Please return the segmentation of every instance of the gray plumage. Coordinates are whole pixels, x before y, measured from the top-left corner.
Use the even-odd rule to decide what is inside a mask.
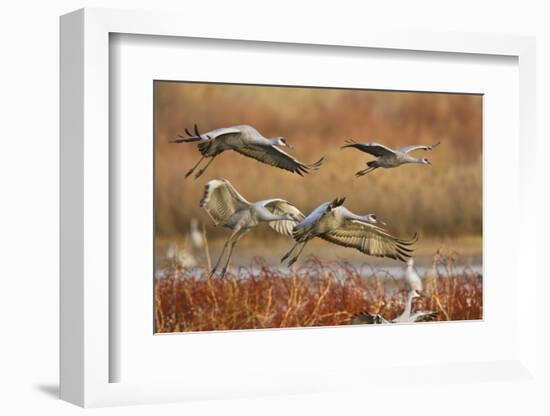
[[[346,324],[351,325],[374,324],[392,323],[385,319],[379,314],[374,314],[367,312],[369,311],[364,311],[353,316]]]
[[[415,290],[420,293],[424,292],[423,291],[423,286],[422,281],[420,277],[414,268],[414,260],[412,257],[407,260],[407,267],[405,271],[405,281],[409,290]]]
[[[202,157],[185,175],[187,177],[192,174],[205,159],[210,159],[207,164],[196,173],[195,178],[200,177],[216,157],[225,151],[232,150],[268,165],[299,174],[301,176],[309,171],[318,169],[323,161],[324,157],[312,164],[304,164],[276,146],[294,148],[283,137],[267,138],[250,125],[238,125],[230,127],[217,129],[201,134],[195,124],[193,133],[186,129],[187,137],[182,136],[170,142],[175,143],[191,143],[196,142]]]
[[[351,325],[366,324],[386,324],[405,323],[427,321],[433,320],[437,317],[438,313],[434,311],[418,311],[412,314],[412,303],[413,299],[421,296],[416,290],[410,290],[408,293],[404,311],[397,317],[391,320],[386,320],[381,314],[373,314],[366,311],[355,315],[347,323]]]
[[[408,292],[407,299],[403,313],[394,319],[389,322],[391,323],[395,323],[416,322],[422,319],[427,320],[430,318],[434,318],[437,316],[437,312],[431,311],[418,311],[412,314],[412,302],[414,298],[422,297],[420,293],[413,289]]]
[[[214,274],[220,263],[225,251],[229,250],[228,256],[222,271],[221,276],[225,275],[235,244],[245,235],[261,222],[267,222],[272,229],[284,235],[291,236],[293,227],[303,219],[304,215],[295,207],[283,199],[268,199],[252,203],[243,198],[227,179],[216,179],[210,181],[206,184],[200,206],[205,209],[215,225],[226,227],[233,231],[224,244],[223,249],[215,265],[211,271],[210,276]]]
[[[424,158],[416,158],[409,154],[411,152],[417,150],[431,150],[440,144],[440,142],[432,145],[411,145],[403,147],[397,150],[392,149],[379,143],[365,143],[367,144],[358,143],[352,140],[348,140],[348,144],[341,147],[344,148],[354,148],[377,157],[377,159],[372,161],[367,162],[368,168],[357,172],[356,176],[362,176],[367,174],[378,168],[393,168],[398,167],[404,164],[411,163],[424,164],[431,165],[430,159]]]
[[[282,263],[301,245],[299,252],[289,260],[288,265],[295,263],[306,245],[311,239],[318,237],[337,245],[354,248],[365,254],[378,257],[386,257],[404,261],[411,256],[412,250],[410,246],[417,241],[417,234],[408,240],[399,239],[388,233],[385,229],[381,228],[385,223],[372,214],[360,216],[353,213],[343,206],[344,198],[338,198],[331,202],[325,202],[315,209],[304,219],[295,226],[292,233],[295,243],[291,250],[281,259]]]

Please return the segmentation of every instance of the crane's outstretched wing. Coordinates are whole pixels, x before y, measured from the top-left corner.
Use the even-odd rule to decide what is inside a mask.
[[[285,200],[281,199],[269,199],[271,200],[260,201],[260,204],[267,208],[271,212],[276,215],[291,214],[295,219],[294,221],[288,220],[273,221],[269,222],[269,226],[277,232],[287,236],[292,237],[292,231],[295,225],[297,224],[305,218],[302,212],[294,206]]]
[[[310,170],[317,170],[321,165],[324,159],[324,157],[312,164],[304,164],[285,152],[272,145],[246,145],[246,146],[234,148],[234,150],[244,155],[255,159],[263,163],[298,174],[302,176]]]
[[[200,202],[200,207],[205,209],[216,225],[222,225],[226,224],[230,217],[237,211],[248,208],[250,204],[246,199],[241,196],[228,180],[224,179],[216,179],[208,182],[205,186],[203,195]]]
[[[374,314],[367,312],[369,311],[364,311],[353,316],[346,324],[352,325],[371,324],[387,324],[392,322],[387,320],[379,314]]]
[[[218,138],[224,135],[231,134],[239,133],[241,132],[239,128],[235,127],[220,128],[204,133],[200,133],[196,124],[194,126],[194,133],[191,133],[186,127],[185,130],[187,136],[180,136],[176,139],[169,142],[174,143],[183,143],[196,142],[198,141],[203,142]]]
[[[356,220],[347,220],[345,225],[337,229],[319,236],[328,241],[341,246],[354,248],[365,254],[377,257],[386,257],[396,259],[405,262],[407,258],[411,257],[412,249],[409,247],[417,241],[417,233],[409,240],[399,239],[391,235],[384,230],[378,227],[368,223]]]
[[[399,150],[404,153],[408,153],[417,150],[431,150],[439,145],[442,142],[439,142],[432,145],[411,145],[400,148]]]
[[[421,311],[415,313],[411,316],[409,321],[412,322],[427,322],[436,320],[438,316],[438,312],[436,311]]]
[[[352,147],[377,157],[392,155],[395,155],[395,151],[381,144],[375,143],[368,143],[364,144],[358,143],[352,140],[348,140],[345,142],[350,143],[341,147],[344,148]]]

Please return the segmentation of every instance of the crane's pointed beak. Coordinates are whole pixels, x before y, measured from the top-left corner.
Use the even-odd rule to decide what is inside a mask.
[[[378,218],[377,218],[376,222],[381,225],[383,226],[387,226],[386,222]]]

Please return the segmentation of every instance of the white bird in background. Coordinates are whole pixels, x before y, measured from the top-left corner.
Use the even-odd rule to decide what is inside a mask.
[[[196,218],[192,218],[190,222],[189,239],[190,244],[192,250],[201,250],[204,246],[204,240],[203,235],[199,228],[199,223]]]
[[[408,292],[407,299],[403,313],[394,319],[389,322],[394,323],[415,322],[416,317],[415,315],[413,320],[412,309],[412,303],[413,299],[420,297],[420,293],[413,289]]]
[[[416,298],[423,296],[415,290],[410,290],[408,293],[407,300],[405,304],[405,308],[401,315],[392,320],[386,320],[381,314],[372,314],[368,312],[364,312],[356,315],[347,323],[351,324],[385,324],[406,323],[432,320],[436,318],[438,313],[434,311],[418,311],[412,314],[412,301]]]
[[[170,143],[187,143],[198,142],[198,148],[202,156],[200,160],[186,173],[185,178],[192,174],[205,158],[210,158],[207,164],[196,173],[195,178],[200,177],[206,170],[215,158],[226,150],[232,150],[266,164],[295,173],[301,176],[311,170],[317,170],[321,165],[324,157],[312,164],[304,164],[276,146],[294,148],[282,137],[266,138],[253,127],[248,125],[240,125],[217,129],[201,134],[195,124],[193,135],[189,130],[185,129],[187,137],[181,136]]]
[[[405,240],[394,237],[381,227],[386,224],[371,213],[361,216],[353,213],[343,206],[344,198],[338,198],[330,202],[324,202],[293,228],[292,236],[296,242],[290,250],[281,260],[282,262],[289,258],[298,246],[302,245],[299,251],[288,262],[289,267],[297,260],[307,243],[313,238],[318,237],[337,245],[354,248],[365,254],[378,257],[387,257],[403,261],[411,255],[412,250],[410,246],[418,240],[416,234],[409,240]]]
[[[407,284],[409,290],[414,290],[421,294],[422,294],[423,290],[422,280],[414,268],[414,260],[412,257],[407,260],[407,267],[405,273],[405,280]]]
[[[269,199],[251,203],[242,197],[227,179],[216,179],[210,181],[206,184],[200,206],[205,209],[216,225],[221,225],[233,231],[225,243],[218,259],[210,274],[211,277],[218,267],[226,250],[229,250],[226,261],[221,273],[222,278],[225,275],[235,244],[246,234],[261,222],[267,222],[272,229],[284,235],[291,236],[293,227],[303,219],[304,215],[294,206],[282,199]]]
[[[204,245],[204,240],[202,234],[199,229],[199,224],[197,218],[192,218],[190,222],[190,227],[182,248],[175,242],[169,243],[166,250],[166,259],[177,262],[178,265],[184,268],[189,268],[196,267],[198,264],[197,256],[199,251]]]
[[[171,261],[175,261],[181,267],[185,268],[189,268],[196,267],[198,263],[195,257],[192,253],[187,250],[179,248],[176,243],[170,243],[166,250],[166,258]]]
[[[368,168],[357,172],[356,176],[362,176],[369,173],[378,168],[393,168],[398,167],[404,164],[411,163],[424,164],[431,165],[430,159],[424,158],[417,158],[410,155],[409,153],[416,150],[431,150],[440,144],[440,142],[432,145],[412,145],[403,147],[397,150],[394,150],[378,143],[368,143],[364,144],[349,140],[347,145],[342,146],[342,148],[352,147],[377,157],[377,159],[372,161],[367,162]]]

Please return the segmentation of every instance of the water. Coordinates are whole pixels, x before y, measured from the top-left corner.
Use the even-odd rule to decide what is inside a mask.
[[[393,279],[403,279],[405,274],[406,266],[400,264],[394,265],[373,265],[364,263],[360,264],[351,262],[349,263],[364,277],[373,277]],[[480,276],[484,273],[480,258],[475,262],[470,261],[462,263],[458,262],[453,265],[452,270],[453,276]],[[239,277],[244,277],[252,275],[259,276],[262,270],[261,266],[253,264],[231,267],[231,273],[235,274]],[[421,261],[415,267],[416,271],[422,278],[432,274],[433,270],[433,265]],[[326,264],[325,270],[332,272],[338,278],[343,278],[346,273],[346,269],[339,267],[338,263],[331,262]],[[267,264],[268,268],[284,276],[290,276],[291,272],[288,267],[275,264]],[[204,269],[200,267],[191,267],[185,269],[186,273],[196,278],[201,277],[204,273]],[[449,277],[449,272],[445,264],[440,264],[436,266],[436,276],[443,278]],[[156,273],[156,278],[163,278],[166,274],[164,270],[160,269]],[[322,270],[321,266],[313,266],[313,270]],[[239,274],[239,269],[243,271]]]

